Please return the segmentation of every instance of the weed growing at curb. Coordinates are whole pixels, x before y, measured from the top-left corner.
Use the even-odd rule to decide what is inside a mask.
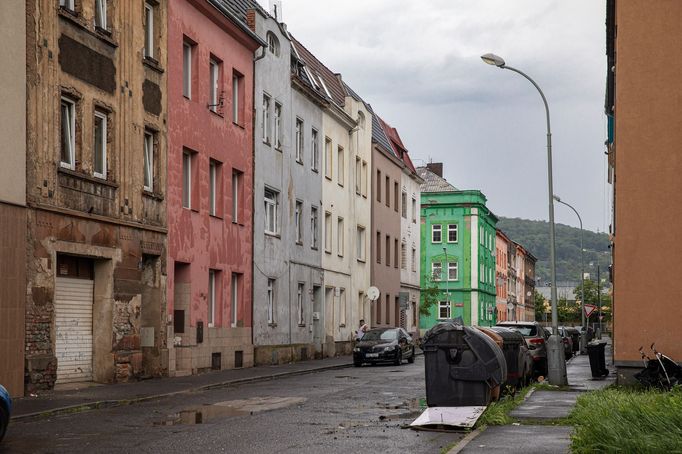
[[[536,385],[532,385],[521,389],[514,395],[509,394],[504,396],[499,400],[490,404],[485,411],[477,423],[477,425],[506,425],[515,422],[513,418],[509,416],[509,413],[521,403],[523,402],[527,395]]]

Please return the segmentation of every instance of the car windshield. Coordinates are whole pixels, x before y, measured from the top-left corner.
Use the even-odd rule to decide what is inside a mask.
[[[508,328],[510,328],[518,332],[524,336],[529,337],[536,336],[538,335],[537,328],[536,326],[532,325],[517,325],[513,326],[508,326]]]
[[[372,330],[368,331],[363,335],[362,340],[365,341],[375,341],[379,340],[388,342],[396,340],[398,335],[398,330],[394,329],[390,329],[388,330]]]

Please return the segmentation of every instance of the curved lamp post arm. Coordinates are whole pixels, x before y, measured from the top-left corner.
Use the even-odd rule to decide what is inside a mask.
[[[536,88],[540,95],[542,99],[545,109],[546,113],[547,131],[548,136],[552,135],[551,134],[550,116],[548,104],[545,96],[543,92],[537,83],[529,76],[522,71],[512,67],[505,65],[499,67],[502,69],[507,69],[511,71],[515,72],[519,74],[525,78]]]

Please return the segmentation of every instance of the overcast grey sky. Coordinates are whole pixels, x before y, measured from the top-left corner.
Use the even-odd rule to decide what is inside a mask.
[[[547,173],[544,111],[540,97],[531,84],[517,74],[483,64],[479,56],[490,51],[504,57],[509,65],[523,70],[536,80],[546,94],[552,118],[555,192],[581,212],[586,229],[608,231],[609,190],[605,181],[605,153],[606,124],[603,112],[606,63],[605,54],[605,0],[345,0],[341,1],[283,0],[282,12],[289,30],[333,71],[338,72],[388,122],[398,129],[416,165],[430,160],[444,162],[444,176],[459,189],[480,189],[487,196],[489,207],[500,216],[547,220]],[[556,222],[578,226],[576,216],[564,206],[556,205]],[[267,10],[269,0],[259,0]]]

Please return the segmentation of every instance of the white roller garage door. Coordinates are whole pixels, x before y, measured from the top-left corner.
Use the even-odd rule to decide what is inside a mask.
[[[92,381],[92,347],[93,335],[92,318],[94,281],[85,279],[63,278],[56,278],[55,298],[57,379],[56,384]]]

